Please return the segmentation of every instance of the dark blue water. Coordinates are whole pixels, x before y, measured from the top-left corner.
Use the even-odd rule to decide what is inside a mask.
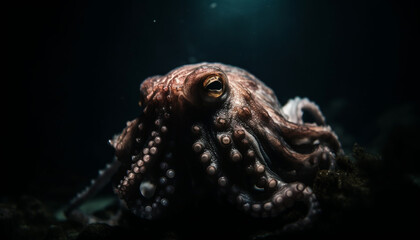
[[[319,104],[347,150],[356,142],[373,152],[381,154],[391,145],[396,146],[394,152],[406,154],[402,162],[415,174],[419,173],[418,163],[411,159],[419,142],[417,138],[419,113],[418,88],[412,85],[419,80],[419,3],[414,1],[325,1],[223,0],[205,1],[186,0],[182,1],[120,1],[112,3],[101,1],[64,1],[44,3],[39,2],[23,3],[13,8],[9,19],[11,44],[6,47],[13,52],[9,58],[14,78],[2,80],[16,82],[18,92],[4,101],[10,114],[5,115],[12,122],[5,127],[13,132],[6,140],[14,147],[12,159],[8,160],[2,195],[17,195],[23,193],[63,199],[72,194],[65,190],[76,181],[80,186],[96,174],[97,169],[112,160],[113,151],[107,144],[107,140],[124,127],[127,120],[133,119],[138,115],[139,85],[148,76],[163,74],[180,65],[205,61],[220,62],[244,68],[259,78],[274,90],[282,104],[296,96],[307,97]],[[390,143],[392,139],[398,139],[400,146]]]

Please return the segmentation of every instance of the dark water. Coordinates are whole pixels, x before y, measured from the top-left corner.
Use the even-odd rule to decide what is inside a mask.
[[[414,85],[419,79],[419,3],[415,1],[321,1],[228,0],[190,1],[117,1],[110,3],[102,1],[60,1],[20,3],[10,9],[7,23],[10,27],[6,37],[12,41],[5,47],[11,52],[6,69],[13,74],[2,81],[12,83],[15,93],[5,98],[6,112],[4,116],[9,124],[4,126],[7,134],[4,153],[11,153],[11,157],[3,159],[1,199],[7,199],[27,194],[48,202],[64,202],[93,177],[97,170],[112,159],[113,152],[106,141],[124,127],[127,120],[135,118],[139,112],[138,101],[138,85],[148,76],[163,74],[180,65],[204,61],[230,64],[250,71],[274,90],[282,104],[296,96],[308,97],[319,104],[329,123],[338,134],[348,153],[355,142],[378,154],[388,154],[391,164],[415,182],[420,173],[419,160],[415,152],[419,145],[418,134],[419,107],[418,88]],[[405,194],[397,189],[390,189],[390,194]]]

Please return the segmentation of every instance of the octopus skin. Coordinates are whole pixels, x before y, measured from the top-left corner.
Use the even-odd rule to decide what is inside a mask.
[[[200,63],[181,66],[164,75],[147,78],[140,86],[140,103],[142,111],[137,118],[128,122],[122,132],[109,141],[115,149],[115,160],[99,173],[99,177],[88,187],[74,198],[66,212],[67,216],[87,223],[97,221],[93,217],[82,214],[76,210],[85,200],[95,194],[112,178],[114,191],[129,210],[138,217],[146,219],[155,219],[167,217],[177,208],[185,195],[197,188],[192,182],[206,181],[228,202],[244,213],[256,218],[276,218],[299,202],[306,206],[306,212],[298,221],[284,225],[284,229],[299,229],[309,225],[320,210],[316,197],[310,186],[317,172],[321,169],[335,169],[335,156],[342,151],[340,143],[336,135],[327,124],[317,105],[305,98],[290,99],[285,105],[281,106],[272,90],[254,76],[243,69],[218,63]],[[303,113],[312,115],[314,123],[304,122]]]

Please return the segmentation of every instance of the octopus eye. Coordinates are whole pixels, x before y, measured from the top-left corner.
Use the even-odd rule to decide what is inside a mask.
[[[203,82],[203,86],[207,95],[210,97],[217,98],[221,96],[224,92],[225,88],[223,79],[220,76],[216,75],[209,75]]]
[[[228,98],[230,90],[228,78],[226,74],[220,69],[211,65],[205,65],[195,69],[194,71],[187,76],[184,82],[183,93],[186,99],[191,103],[197,106],[201,106],[214,107],[224,102]]]

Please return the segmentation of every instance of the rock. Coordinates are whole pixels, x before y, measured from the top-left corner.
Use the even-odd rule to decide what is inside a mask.
[[[45,224],[49,226],[54,220],[52,214],[48,211],[43,203],[39,200],[34,197],[24,195],[18,200],[18,204],[17,206],[22,213],[23,213],[25,218],[25,222],[30,223],[37,225]]]
[[[55,225],[51,225],[48,230],[47,235],[46,234],[45,240],[66,240],[68,239],[62,227],[60,226]]]
[[[106,224],[100,223],[93,223],[95,224],[90,224],[85,227],[79,235],[77,239],[78,240],[102,240],[115,239],[119,237],[115,235],[115,231],[113,231],[113,227],[110,226]]]
[[[11,239],[15,236],[17,226],[19,226],[22,221],[22,214],[15,208],[17,207],[12,204],[0,204],[0,236],[5,236],[6,239]]]

